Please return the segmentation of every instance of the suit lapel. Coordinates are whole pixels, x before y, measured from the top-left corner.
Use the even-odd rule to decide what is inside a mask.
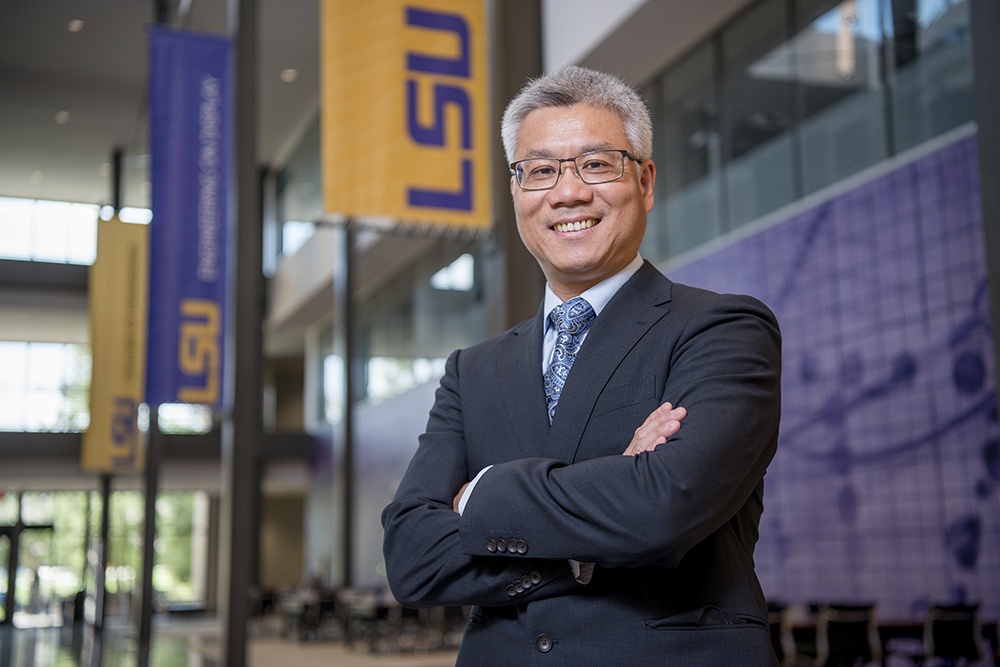
[[[647,261],[633,277],[622,286],[594,322],[574,363],[560,397],[555,417],[550,430],[546,450],[542,455],[567,462],[574,460],[584,431],[598,398],[621,361],[656,322],[668,313],[672,283]],[[624,441],[621,445],[623,452],[628,443]],[[542,405],[544,405],[544,390],[542,390]]]
[[[501,397],[523,458],[543,455],[538,449],[538,443],[544,442],[549,427],[541,368],[542,368],[543,303],[536,317],[517,326],[498,343],[496,376]]]

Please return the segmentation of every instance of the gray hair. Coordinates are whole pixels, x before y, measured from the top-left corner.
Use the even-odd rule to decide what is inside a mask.
[[[579,104],[586,104],[614,112],[621,118],[626,136],[632,144],[631,149],[638,158],[644,160],[652,157],[652,125],[649,112],[644,102],[635,90],[615,75],[571,65],[528,82],[510,102],[505,110],[501,124],[502,141],[508,162],[513,162],[521,126],[525,118],[534,110],[547,107],[569,107]]]

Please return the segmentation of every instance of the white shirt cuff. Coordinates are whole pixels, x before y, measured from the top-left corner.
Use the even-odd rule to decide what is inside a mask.
[[[458,512],[461,516],[464,512],[466,506],[473,490],[476,485],[486,471],[487,471],[494,466],[490,465],[484,468],[474,477],[466,488],[459,502]]]
[[[595,565],[594,563],[580,562],[569,558],[569,563],[575,579],[581,584],[585,585],[589,583],[593,575]]]

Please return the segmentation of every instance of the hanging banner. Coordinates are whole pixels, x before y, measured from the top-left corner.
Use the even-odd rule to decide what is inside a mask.
[[[351,216],[386,216],[401,222],[488,229],[491,224],[490,126],[488,52],[484,0],[368,0],[322,0],[322,169],[326,212]]]
[[[145,225],[123,223],[116,217],[110,221],[98,220],[96,260],[89,270],[88,292],[92,369],[90,393],[90,424],[82,439],[81,466],[88,471],[104,473],[124,473],[141,472],[144,462],[144,450],[137,421],[139,405],[145,401],[145,382],[149,228]]]
[[[148,400],[151,406],[167,402],[195,403],[219,407],[223,404],[224,341],[229,249],[229,217],[228,213],[231,143],[231,40],[156,26],[150,29],[149,87],[152,219],[150,237],[150,279]]]

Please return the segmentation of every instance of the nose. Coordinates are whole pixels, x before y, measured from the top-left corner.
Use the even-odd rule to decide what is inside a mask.
[[[549,192],[556,202],[570,203],[577,201],[589,201],[593,193],[592,186],[583,181],[574,162],[570,160],[560,165],[560,176],[555,186]]]

